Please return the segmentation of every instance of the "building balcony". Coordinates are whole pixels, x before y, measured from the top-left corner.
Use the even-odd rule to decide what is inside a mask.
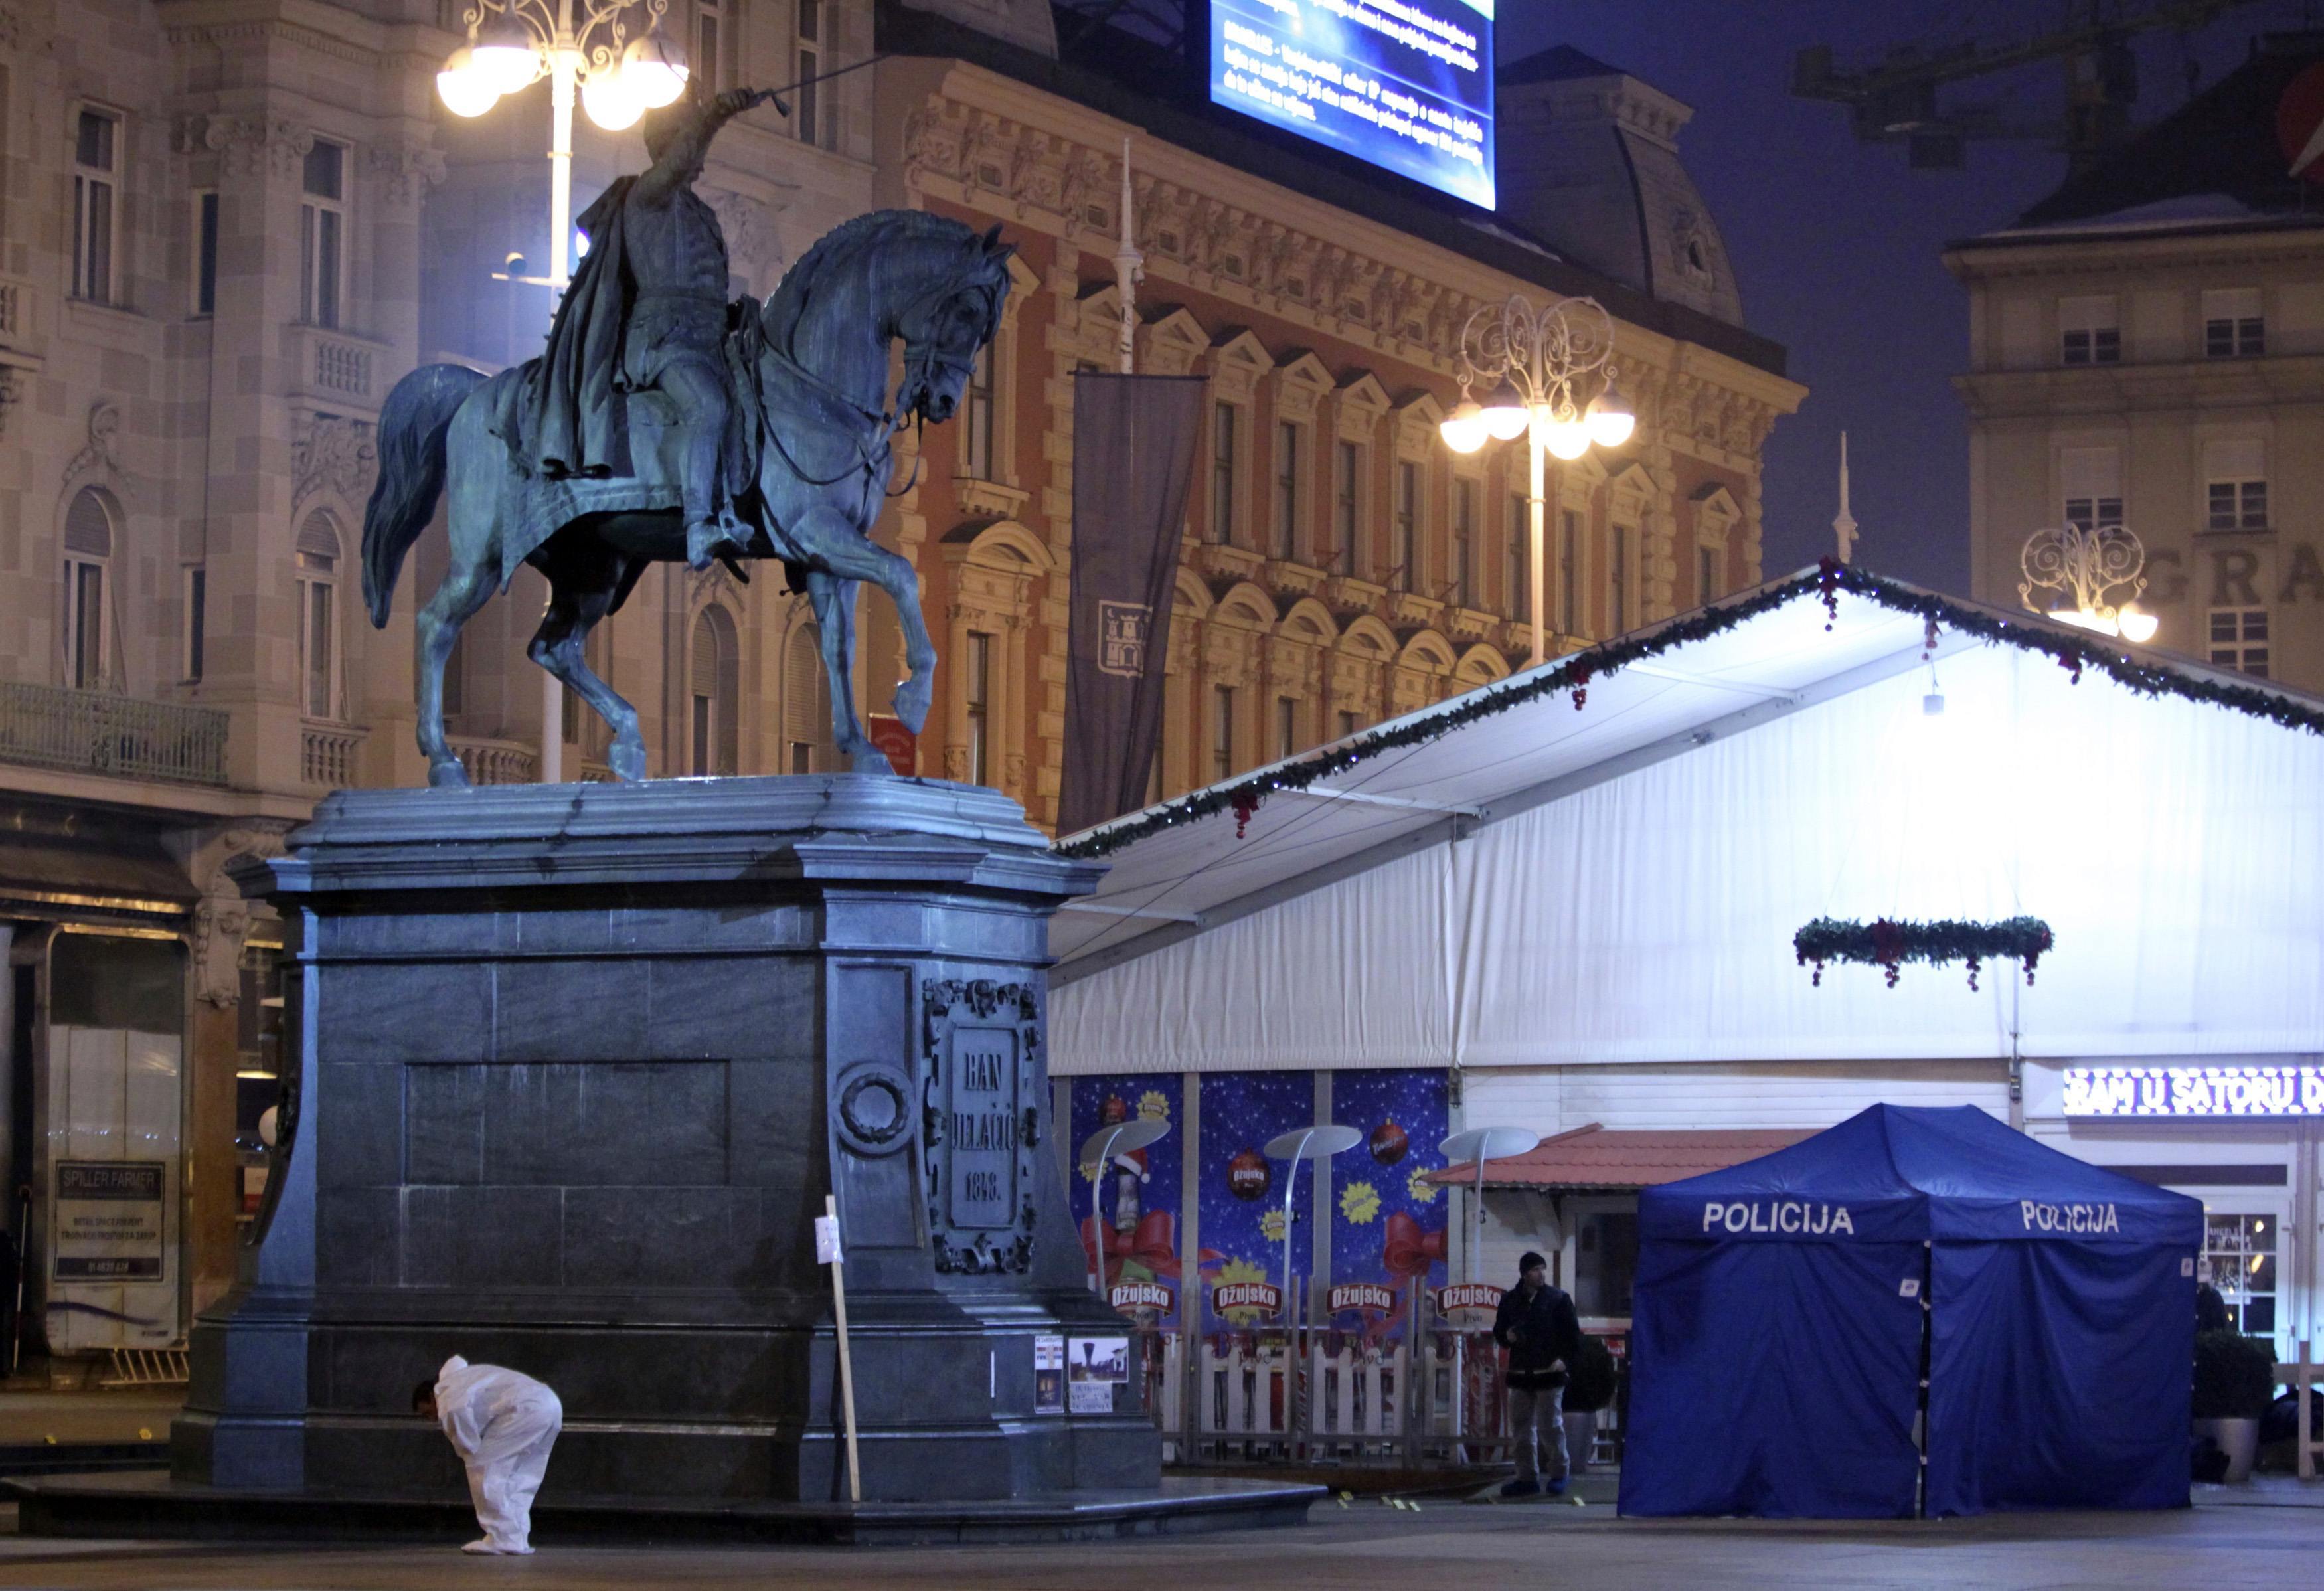
[[[78,772],[217,786],[228,783],[226,752],[229,717],[224,711],[188,705],[139,699],[105,692],[16,683],[0,684],[0,762]]]
[[[286,328],[286,352],[292,364],[292,397],[338,412],[355,411],[375,416],[388,387],[392,349],[388,344],[338,329],[299,324]]]
[[[37,286],[31,279],[0,274],[0,347],[35,357],[40,351],[41,334]]]
[[[1443,602],[1408,590],[1391,593],[1388,598],[1388,613],[1391,624],[1399,627],[1437,627],[1446,607]]]
[[[1265,563],[1260,582],[1269,590],[1280,596],[1297,597],[1315,595],[1323,586],[1326,577],[1323,569],[1293,561],[1277,560]]]
[[[1385,587],[1373,582],[1345,575],[1337,575],[1330,578],[1325,583],[1324,598],[1328,606],[1339,612],[1351,615],[1372,612],[1385,593]]]
[[[1266,561],[1261,553],[1228,544],[1204,541],[1195,548],[1194,560],[1195,566],[1204,575],[1213,579],[1232,580],[1252,580],[1259,576]]]
[[[1492,613],[1463,606],[1456,606],[1446,610],[1443,622],[1446,634],[1455,640],[1474,641],[1497,640],[1504,623]]]
[[[449,746],[466,771],[471,782],[477,785],[532,783],[539,778],[538,750],[529,744],[476,737],[448,736]]]
[[[360,751],[368,735],[367,727],[309,719],[302,725],[300,768],[301,782],[327,790],[346,789],[355,783]]]

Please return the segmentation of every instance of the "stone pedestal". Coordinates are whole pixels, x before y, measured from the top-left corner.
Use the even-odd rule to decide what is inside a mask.
[[[411,1389],[451,1354],[518,1368],[553,1385],[567,1410],[545,1495],[826,1502],[846,1495],[828,1271],[816,1265],[811,1221],[835,1194],[844,1235],[865,1500],[960,1502],[1158,1483],[1159,1437],[1123,1387],[1113,1414],[1036,1414],[1032,1346],[1037,1334],[1120,1334],[1120,1318],[1091,1295],[1061,1179],[1043,1045],[1047,918],[1101,870],[1054,857],[1015,805],[989,789],[844,775],[338,793],[244,887],[272,899],[287,931],[285,1139],[241,1284],[197,1324],[189,1401],[171,1436],[174,1478],[220,1489],[456,1494],[462,1475],[439,1430],[408,1412]]]

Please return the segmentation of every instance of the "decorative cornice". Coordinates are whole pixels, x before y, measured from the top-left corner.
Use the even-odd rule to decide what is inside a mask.
[[[1209,293],[1294,325],[1303,325],[1449,379],[1454,335],[1481,300],[1342,241],[1313,236],[1285,222],[1179,182],[1133,172],[1139,241],[1149,278]],[[1068,137],[934,91],[906,116],[902,153],[907,184],[919,192],[1007,217],[1068,239],[1104,234],[1092,206],[1112,226],[1111,194],[1119,189],[1119,161]],[[1693,347],[1629,328],[1645,345],[1621,350],[1626,380],[1638,385],[1666,369],[1647,362],[1648,351],[1667,347],[1691,383],[1683,403],[1640,407],[1645,415],[1666,414],[1672,427],[1660,442],[1720,467],[1757,472],[1758,450],[1779,412],[1764,396],[1736,391],[1718,381]]]
[[[416,204],[429,188],[441,182],[446,177],[445,155],[426,138],[405,135],[374,143],[365,152],[365,162],[374,178],[379,180],[383,197],[392,204],[401,207]]]
[[[277,179],[297,176],[305,157],[314,147],[315,133],[283,117],[208,116],[189,119],[188,133],[198,124],[199,145],[220,155],[223,168],[230,175],[262,176],[271,171]]]
[[[390,52],[382,47],[362,45],[312,28],[280,19],[245,18],[237,20],[177,23],[166,27],[164,35],[173,49],[198,45],[238,53],[255,44],[287,43],[332,59],[375,68]]]

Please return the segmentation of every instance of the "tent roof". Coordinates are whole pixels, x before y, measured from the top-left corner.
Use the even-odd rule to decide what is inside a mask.
[[[1488,1189],[1641,1189],[1711,1172],[1795,1143],[1811,1135],[1812,1129],[1608,1130],[1593,1123],[1547,1139],[1527,1153],[1486,1161],[1484,1185]],[[1428,1174],[1430,1181],[1469,1188],[1476,1184],[1476,1166],[1472,1161]]]
[[[1059,840],[1061,853],[1104,858],[1111,869],[1094,894],[1068,903],[1051,925],[1060,986],[1435,845],[1923,666],[1934,634],[1934,660],[1996,641],[2056,656],[2065,666],[2102,671],[2140,690],[2178,689],[2324,734],[2324,701],[2156,650],[2129,646],[2034,614],[1967,602],[1850,567],[1812,568],[1403,717],[1351,737]]]
[[[1789,1148],[1719,1171],[1646,1189],[1640,1195],[1641,1236],[1686,1241],[1801,1240],[1792,1211],[1803,1216],[1808,1235],[1839,1241],[2042,1239],[2199,1244],[2204,1231],[2201,1202],[2105,1170],[2043,1145],[1974,1106],[1911,1107],[1881,1104]]]

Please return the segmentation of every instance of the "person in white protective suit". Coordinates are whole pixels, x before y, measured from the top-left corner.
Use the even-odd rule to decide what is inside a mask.
[[[438,1420],[465,1464],[474,1505],[485,1536],[463,1547],[466,1553],[488,1555],[529,1555],[534,1550],[530,1543],[530,1510],[562,1424],[562,1404],[549,1386],[518,1372],[488,1364],[474,1364],[456,1355],[445,1362],[435,1383],[421,1382],[414,1390],[413,1411]]]

